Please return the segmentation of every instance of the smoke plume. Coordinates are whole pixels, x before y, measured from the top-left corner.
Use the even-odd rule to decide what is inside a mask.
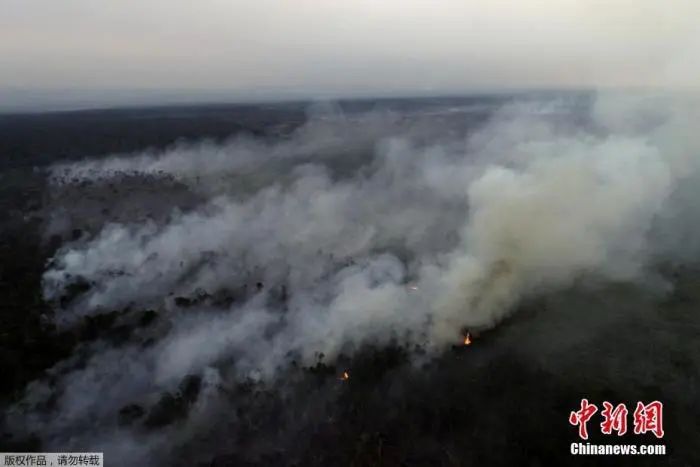
[[[330,362],[368,346],[397,345],[431,354],[459,342],[465,328],[477,333],[498,325],[520,301],[575,285],[589,288],[605,282],[640,282],[662,292],[666,286],[655,271],[661,263],[685,264],[697,260],[697,240],[690,238],[700,214],[694,204],[700,143],[696,130],[699,117],[691,102],[676,96],[603,96],[590,101],[560,99],[513,102],[473,122],[482,110],[469,107],[411,114],[380,112],[346,115],[338,110],[315,112],[299,130],[271,141],[239,136],[224,143],[183,144],[165,150],[55,166],[52,171],[53,194],[47,236],[81,228],[81,234],[61,247],[44,272],[44,296],[58,307],[55,318],[60,326],[73,327],[81,318],[121,310],[151,309],[160,317],[157,325],[139,330],[121,347],[100,341],[90,345],[85,363],[63,362],[55,372],[62,388],[52,419],[24,415],[27,427],[39,427],[49,445],[104,447],[143,462],[174,438],[195,431],[219,406],[218,389],[228,381],[250,380],[271,386],[294,365],[311,366],[320,360]],[[187,419],[188,430],[157,432],[145,441],[114,423],[114,411],[135,401],[148,404],[162,391],[173,391],[189,374],[202,377],[200,394]],[[26,393],[27,404],[41,399],[46,384],[37,382]],[[134,193],[111,198],[109,189],[133,185]],[[75,196],[76,186],[99,201]],[[89,431],[88,426],[101,426],[99,436]]]

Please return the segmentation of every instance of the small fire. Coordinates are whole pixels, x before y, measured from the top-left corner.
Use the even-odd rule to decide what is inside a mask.
[[[349,373],[346,371],[344,371],[341,376],[340,379],[340,380],[345,381],[349,380]]]
[[[470,333],[467,332],[464,338],[464,340],[463,342],[465,346],[471,345],[472,343],[472,339]]]

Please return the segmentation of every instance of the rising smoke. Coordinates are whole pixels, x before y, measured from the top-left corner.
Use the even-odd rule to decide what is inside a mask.
[[[655,272],[661,263],[684,264],[696,261],[700,243],[691,237],[700,215],[695,203],[700,145],[692,102],[675,97],[599,96],[592,103],[566,100],[514,102],[493,112],[485,122],[463,128],[444,122],[463,122],[477,110],[469,107],[411,114],[385,112],[345,115],[339,111],[314,113],[303,127],[273,142],[240,136],[227,142],[179,145],[167,150],[54,166],[51,175],[53,189],[47,235],[83,228],[83,234],[60,247],[44,274],[44,297],[57,305],[56,322],[69,328],[82,318],[115,310],[154,309],[160,318],[157,326],[139,330],[127,345],[89,344],[85,363],[64,362],[53,370],[62,388],[51,417],[32,410],[21,417],[27,429],[39,429],[47,445],[102,448],[147,463],[153,453],[197,430],[220,406],[218,390],[229,381],[251,380],[271,386],[295,364],[307,366],[349,355],[365,346],[398,345],[435,353],[459,341],[464,328],[479,332],[497,325],[522,300],[570,286],[590,286],[602,282],[640,282],[663,291],[666,285]],[[161,391],[174,390],[189,374],[202,376],[202,389],[183,429],[151,433],[147,441],[115,423],[114,413],[129,403],[151,403]],[[94,201],[76,199],[71,190],[99,192],[132,184],[137,193]],[[46,383],[36,382],[28,390],[24,402],[30,406],[45,397]],[[77,283],[82,292],[66,299]]]

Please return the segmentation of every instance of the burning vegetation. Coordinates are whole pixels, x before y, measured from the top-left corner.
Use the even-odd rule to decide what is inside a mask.
[[[464,335],[463,344],[466,346],[468,346],[472,344],[472,338],[470,333],[468,332]]]

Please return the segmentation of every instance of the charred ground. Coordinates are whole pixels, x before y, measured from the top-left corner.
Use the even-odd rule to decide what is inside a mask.
[[[700,346],[697,307],[700,302],[700,273],[671,266],[660,273],[675,286],[673,292],[660,296],[623,284],[562,291],[523,303],[508,321],[495,330],[479,334],[468,348],[457,343],[437,358],[409,359],[415,348],[368,348],[327,365],[322,359],[312,368],[292,367],[284,377],[284,387],[275,391],[248,383],[225,389],[231,404],[194,439],[184,440],[173,452],[171,463],[210,465],[361,465],[414,466],[595,464],[597,459],[569,457],[569,443],[576,441],[575,429],[567,424],[569,411],[576,409],[581,398],[629,403],[659,399],[665,403],[666,458],[615,458],[615,465],[697,465],[700,461],[695,446],[700,428],[700,410],[697,406]],[[43,302],[40,278],[55,250],[65,242],[90,232],[91,224],[47,238],[42,235],[48,196],[45,166],[56,161],[169,146],[179,139],[224,138],[237,131],[263,135],[282,134],[304,121],[304,106],[292,104],[280,107],[228,107],[102,111],[0,117],[0,211],[6,213],[0,221],[0,369],[0,396],[4,409],[19,400],[28,382],[47,377],[45,371],[72,355],[80,366],[83,345],[103,340],[117,346],[126,342],[150,346],[147,329],[159,323],[158,312],[134,305],[84,319],[68,329],[58,329],[49,318],[62,306]],[[119,423],[144,431],[174,429],[200,395],[199,376],[185,377],[176,392],[164,393],[155,405],[127,404],[118,412]],[[217,296],[206,292],[174,298],[181,309],[199,302],[244,300],[247,291],[266,286],[255,281]],[[141,199],[153,190],[153,181],[125,179],[111,187],[111,195],[120,200]],[[4,424],[0,451],[41,450],[39,438],[16,436],[11,425]],[[619,442],[656,444],[654,436],[625,435]],[[157,190],[183,192],[174,182],[160,181]],[[79,284],[62,298],[67,303],[84,291]],[[594,430],[591,442],[612,442]],[[190,198],[184,196],[174,203],[186,210]],[[338,377],[345,371],[351,376],[346,381]]]

